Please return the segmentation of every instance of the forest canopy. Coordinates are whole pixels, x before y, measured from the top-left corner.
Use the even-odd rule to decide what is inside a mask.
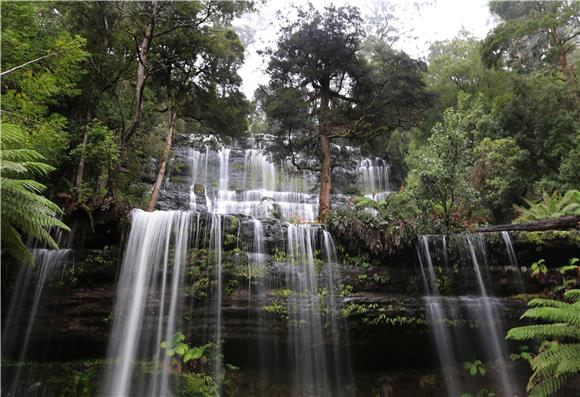
[[[398,191],[388,197],[389,219],[406,217],[425,231],[460,230],[475,224],[512,222],[526,205],[548,195],[555,200],[578,188],[580,179],[580,140],[577,68],[580,61],[579,2],[490,2],[490,10],[500,21],[482,41],[462,31],[453,39],[432,43],[427,59],[416,59],[395,47],[397,32],[385,21],[365,20],[356,6],[296,9],[297,18],[280,17],[277,43],[262,53],[268,77],[251,99],[243,96],[239,71],[244,61],[245,47],[232,21],[255,8],[254,2],[198,0],[186,2],[6,2],[2,4],[2,131],[19,131],[18,139],[2,140],[2,151],[15,156],[2,159],[3,195],[10,197],[4,179],[30,180],[39,185],[17,183],[15,194],[44,195],[45,215],[70,217],[87,216],[93,221],[112,213],[119,217],[134,206],[153,210],[175,145],[185,141],[187,134],[212,134],[224,142],[250,134],[267,133],[275,137],[269,151],[275,161],[288,161],[297,169],[307,169],[319,174],[320,220],[324,222],[332,208],[333,170],[351,159],[335,147],[354,146],[368,156],[383,157],[398,174]],[[3,213],[2,231],[14,228],[16,239],[35,233]],[[41,227],[67,227],[61,222],[44,220]],[[22,217],[35,216],[32,207],[22,209]],[[10,247],[3,234],[3,252]]]

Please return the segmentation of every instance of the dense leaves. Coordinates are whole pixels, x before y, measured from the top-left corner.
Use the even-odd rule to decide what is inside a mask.
[[[17,125],[1,123],[0,127],[2,131],[0,138],[0,148],[2,152],[0,187],[0,194],[2,198],[1,213],[1,239],[2,251],[28,264],[32,264],[34,258],[23,242],[23,237],[28,236],[32,237],[42,244],[46,244],[51,248],[57,248],[57,244],[48,232],[53,228],[69,230],[58,218],[62,213],[61,209],[55,204],[41,195],[46,186],[34,179],[45,176],[55,168],[45,163],[45,157],[31,148],[27,143],[24,131]]]
[[[531,365],[533,372],[527,387],[530,396],[543,397],[551,395],[558,391],[568,378],[580,374],[580,289],[571,289],[564,293],[565,301],[546,299],[533,299],[528,304],[529,309],[521,317],[537,320],[545,324],[540,324],[517,327],[510,330],[507,335],[507,339],[521,341],[531,340],[543,342],[537,355],[531,359]]]

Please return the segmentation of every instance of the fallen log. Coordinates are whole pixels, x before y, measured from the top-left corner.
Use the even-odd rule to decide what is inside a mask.
[[[518,224],[505,224],[478,228],[474,231],[482,233],[508,231],[538,231],[557,230],[580,229],[580,216],[566,216],[564,217],[556,218]]]

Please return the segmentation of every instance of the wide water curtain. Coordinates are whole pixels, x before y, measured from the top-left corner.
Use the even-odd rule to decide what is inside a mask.
[[[148,213],[135,209],[132,213],[132,226],[126,249],[119,281],[115,314],[108,356],[115,361],[107,376],[103,395],[145,395],[156,396],[168,394],[168,382],[167,375],[168,357],[164,355],[157,355],[161,341],[170,339],[174,333],[179,319],[179,311],[182,301],[181,291],[186,254],[189,242],[191,213],[179,211],[159,211]],[[140,360],[150,359],[155,356],[156,367],[146,381],[135,382],[136,374],[143,369],[138,367]]]
[[[171,210],[148,212],[134,210],[131,215],[131,227],[120,275],[108,356],[113,362],[105,376],[104,396],[119,395],[167,396],[172,394],[173,360],[161,346],[178,332],[184,332],[188,343],[212,343],[211,368],[203,368],[212,377],[217,395],[223,393],[228,357],[228,339],[238,331],[230,327],[226,313],[231,305],[231,279],[248,278],[238,288],[246,288],[249,310],[255,312],[260,337],[254,351],[264,384],[272,384],[284,378],[295,396],[349,395],[344,387],[352,380],[346,342],[346,323],[338,318],[342,306],[336,290],[340,274],[332,236],[319,225],[308,223],[289,223],[313,221],[317,210],[317,196],[307,192],[282,189],[303,186],[308,182],[278,183],[281,173],[261,150],[255,149],[213,151],[207,148],[201,151],[190,149],[185,153],[192,172],[187,211]],[[280,321],[264,314],[272,288],[287,288],[287,352],[281,352],[273,341],[269,321]],[[274,252],[287,256],[283,275],[271,263]],[[196,309],[208,314],[201,324],[193,324],[190,316]],[[196,283],[202,272],[208,272],[206,287]],[[196,288],[208,288],[199,293],[204,297],[195,301]],[[283,181],[300,180],[284,176]],[[197,331],[187,334],[196,327]]]

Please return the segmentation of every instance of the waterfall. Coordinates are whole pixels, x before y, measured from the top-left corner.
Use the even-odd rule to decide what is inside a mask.
[[[281,174],[263,151],[259,149],[248,149],[244,151],[243,162],[239,162],[237,155],[232,159],[234,152],[230,149],[222,149],[216,153],[206,148],[205,153],[190,149],[189,156],[192,172],[192,186],[190,190],[190,210],[198,210],[195,183],[205,184],[205,200],[208,212],[215,212],[221,214],[235,214],[261,218],[280,217],[286,221],[310,222],[315,220],[318,212],[318,200],[316,195],[307,192],[308,178],[307,174],[300,178]],[[240,167],[244,175],[236,183],[232,183],[230,176],[233,172],[239,172]]]
[[[296,392],[301,391],[306,395],[331,395],[327,367],[326,356],[324,351],[323,328],[318,292],[318,283],[314,260],[315,227],[311,225],[290,225],[288,227],[288,254],[293,265],[288,270],[287,279],[288,287],[293,292],[289,295],[288,302],[289,330],[291,337],[291,344],[292,370],[294,375],[293,386]]]
[[[106,374],[103,395],[110,396],[139,395],[162,396],[169,395],[167,372],[169,357],[163,353],[162,362],[158,355],[154,362],[156,369],[146,382],[136,383],[132,381],[137,374],[136,361],[154,356],[158,352],[161,341],[170,339],[174,334],[178,320],[178,307],[181,302],[181,287],[190,230],[190,213],[179,211],[158,211],[150,213],[135,209],[132,213],[132,225],[126,249],[118,286],[114,320],[109,348],[108,358],[116,360]],[[160,299],[159,304],[153,294],[160,291]],[[174,251],[170,259],[170,251],[173,247]],[[169,302],[165,301],[169,291]]]
[[[498,395],[511,396],[517,388],[514,384],[513,377],[506,363],[507,351],[504,339],[505,332],[502,328],[498,309],[501,304],[499,300],[489,296],[486,284],[487,263],[486,242],[483,234],[477,235],[452,236],[455,245],[459,246],[462,263],[466,266],[471,266],[478,291],[478,296],[441,296],[438,284],[438,278],[431,250],[435,249],[444,259],[444,268],[447,268],[447,239],[443,236],[421,236],[418,245],[418,255],[426,294],[425,301],[428,321],[445,381],[448,395],[457,396],[467,391],[458,374],[464,361],[473,360],[477,348],[481,348],[482,360],[494,365],[494,371],[487,371],[494,383]],[[456,322],[461,318],[465,318],[475,325],[476,332],[465,330],[461,330]],[[474,340],[470,346],[468,340]]]
[[[67,262],[70,251],[69,249],[52,250],[46,249],[33,249],[34,262],[33,266],[20,265],[16,283],[17,288],[10,302],[6,319],[2,332],[2,357],[15,357],[20,362],[24,362],[31,353],[30,348],[31,338],[34,334],[38,316],[42,311],[45,302],[55,298],[55,292],[52,284],[61,280],[67,268]],[[16,396],[24,393],[19,389],[22,378],[22,367],[18,366],[15,373],[12,377],[9,388],[8,396]],[[25,321],[26,327],[24,333],[13,331],[20,329],[14,325],[21,321]]]
[[[224,265],[232,266],[230,247],[236,247],[235,256],[247,255],[247,268],[236,270],[237,274],[247,271],[247,291],[250,314],[257,317],[261,341],[255,350],[261,366],[260,377],[267,385],[288,366],[294,396],[352,395],[346,388],[352,384],[346,325],[341,316],[342,300],[337,291],[340,273],[333,240],[330,234],[319,225],[307,223],[288,223],[283,221],[314,221],[317,211],[317,197],[297,187],[307,185],[307,179],[283,175],[260,149],[237,150],[225,148],[215,152],[206,147],[205,151],[189,150],[186,155],[191,168],[191,184],[189,192],[189,211],[156,211],[150,213],[135,209],[131,215],[132,223],[118,283],[111,340],[109,344],[108,357],[113,363],[106,371],[102,395],[134,395],[167,396],[172,394],[170,379],[172,360],[160,347],[162,342],[170,340],[175,333],[186,328],[183,306],[192,285],[184,283],[185,275],[199,274],[198,265],[209,271],[211,292],[205,308],[212,318],[201,326],[204,340],[213,342],[215,349],[210,369],[217,391],[221,396],[225,371],[224,342],[227,338],[229,317],[224,320],[224,302],[230,279],[224,279]],[[272,318],[263,309],[272,296],[271,289],[275,281],[288,289],[287,307],[288,351],[283,355],[289,361],[279,362],[277,347],[270,343]],[[269,260],[273,248],[271,237],[266,236],[266,223],[270,234],[274,228],[268,219],[277,217],[278,230],[284,230],[286,252],[285,274],[274,279]],[[189,254],[192,249],[207,252],[207,263],[198,262]],[[236,216],[237,230],[228,222]]]
[[[511,237],[508,231],[502,231],[501,233],[502,239],[505,245],[508,258],[511,266],[514,270],[516,282],[517,289],[519,293],[525,293],[525,288],[523,279],[521,269],[518,263],[517,257],[514,250],[512,242]]]
[[[368,158],[365,158],[360,161],[358,168],[361,188],[365,196],[377,201],[384,199],[390,192],[390,165],[386,163],[383,159],[377,158],[373,160]]]
[[[513,396],[513,391],[509,373],[504,361],[507,356],[504,337],[505,333],[500,327],[501,322],[498,315],[496,306],[490,299],[487,293],[481,270],[480,262],[486,263],[484,235],[480,234],[475,236],[469,235],[465,237],[468,245],[480,293],[479,303],[476,307],[478,311],[476,318],[481,318],[482,313],[487,326],[487,331],[480,329],[481,337],[482,341],[487,341],[485,350],[490,361],[497,361],[499,379],[503,395],[508,396]],[[478,308],[480,304],[481,310]]]
[[[212,219],[210,241],[210,252],[213,252],[215,259],[214,275],[217,285],[213,295],[214,307],[214,314],[216,323],[214,328],[215,332],[214,338],[216,346],[216,357],[214,369],[214,378],[218,387],[220,396],[223,378],[222,369],[222,298],[223,300],[222,292],[223,288],[222,269],[223,250],[222,249],[222,217],[218,214],[212,214]]]
[[[457,360],[457,356],[452,340],[452,336],[445,318],[444,301],[441,296],[436,281],[435,271],[429,247],[429,240],[430,236],[421,236],[419,239],[419,261],[421,268],[423,281],[426,293],[425,302],[428,320],[437,351],[447,390],[449,396],[459,396],[462,386],[458,378],[453,375],[453,370]],[[442,243],[447,241],[442,239]],[[446,243],[444,246],[446,252]]]

